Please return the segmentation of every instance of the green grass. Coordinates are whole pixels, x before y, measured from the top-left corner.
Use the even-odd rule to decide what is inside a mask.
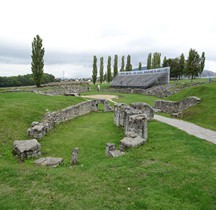
[[[210,143],[189,135],[177,129],[156,121],[148,123],[149,134],[148,143],[138,148],[128,150],[125,155],[119,158],[105,158],[105,143],[112,142],[119,145],[119,141],[123,136],[123,130],[113,125],[113,113],[105,113],[101,112],[89,114],[59,125],[40,141],[44,156],[64,157],[64,164],[56,168],[50,168],[35,166],[32,159],[21,163],[13,158],[11,153],[13,140],[26,137],[25,131],[33,120],[41,120],[46,108],[51,111],[59,109],[83,100],[72,97],[51,97],[38,95],[31,93],[8,93],[0,95],[0,111],[3,121],[0,125],[1,132],[0,145],[1,150],[0,155],[0,209],[167,209],[216,209],[216,160],[216,146]],[[79,147],[79,165],[70,167],[71,151],[73,147]],[[123,94],[122,101],[129,103],[148,98],[140,95]]]
[[[215,109],[216,105],[216,83],[208,83],[198,86],[196,86],[185,89],[174,95],[167,98],[165,99],[167,100],[171,100],[176,101],[181,100],[189,96],[196,96],[201,98],[201,103],[188,109],[184,111],[183,116],[183,120],[189,121],[201,126],[204,127],[214,130],[216,130],[216,113]]]

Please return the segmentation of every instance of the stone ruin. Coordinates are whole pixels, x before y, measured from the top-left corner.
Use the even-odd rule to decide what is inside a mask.
[[[40,158],[34,161],[36,162],[33,162],[37,165],[52,167],[56,167],[62,163],[63,162],[63,158],[51,157],[42,157]]]
[[[125,137],[120,141],[120,151],[116,150],[116,148],[115,144],[109,143],[106,144],[106,156],[110,156],[115,157],[124,154],[120,152],[122,152],[131,147],[137,147],[143,144],[147,141],[148,136],[147,121],[152,119],[154,116],[154,112],[153,108],[148,105],[144,103],[134,103],[130,105],[130,106],[126,104],[115,104],[114,107],[114,122],[116,126],[120,126],[124,128]]]
[[[182,114],[182,111],[190,107],[198,104],[199,102],[200,104],[201,99],[195,96],[191,96],[179,101],[173,101],[159,100],[155,101],[155,105],[154,107],[159,110],[163,112],[171,114],[171,116],[179,118]]]
[[[86,101],[73,106],[71,106],[61,110],[47,113],[44,118],[42,122],[33,122],[30,127],[27,131],[28,136],[32,138],[40,139],[49,132],[50,129],[54,128],[55,125],[60,123],[65,122],[74,118],[80,116],[87,114],[91,112],[97,112],[98,110],[98,104],[104,104],[104,112],[108,112],[112,111],[112,108],[107,100],[101,99],[94,99],[96,100]]]
[[[41,146],[36,139],[33,139],[29,140],[16,140],[14,141],[13,150],[13,154],[14,156],[19,158],[19,159],[23,160],[34,157],[37,157],[41,155]]]
[[[72,85],[63,85],[53,86],[55,87],[48,86],[48,88],[41,88],[40,90],[36,89],[34,91],[35,93],[44,95],[53,96],[59,95],[72,96],[80,96],[78,95],[82,92],[88,92],[89,90],[89,85],[82,85],[76,84],[78,85],[72,84],[74,85],[70,84]]]

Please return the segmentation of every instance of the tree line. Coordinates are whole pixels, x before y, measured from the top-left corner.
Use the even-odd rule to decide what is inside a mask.
[[[24,75],[15,76],[5,77],[0,77],[0,87],[10,87],[21,86],[25,86],[36,85],[36,83],[34,79],[32,74],[28,74]],[[55,82],[56,81],[55,77],[51,74],[43,73],[43,75],[41,79],[40,83],[43,84],[51,82]]]
[[[180,79],[183,75],[189,77],[193,79],[201,74],[204,69],[205,63],[205,52],[202,52],[201,57],[199,54],[196,50],[191,48],[189,51],[189,54],[186,60],[185,57],[183,53],[178,57],[174,58],[168,58],[164,57],[162,64],[161,63],[161,53],[158,52],[150,53],[148,55],[146,63],[147,63],[147,69],[152,69],[164,67],[170,67],[170,74],[171,78]],[[102,57],[100,58],[99,69],[99,80],[101,84],[104,81],[110,82],[118,73],[118,55],[114,55],[114,57],[113,74],[111,71],[111,56],[108,56],[106,72],[104,69],[104,58]],[[121,66],[120,71],[132,71],[131,56],[129,55],[128,54],[125,66],[125,56],[121,56]],[[93,61],[92,80],[94,84],[96,83],[98,76],[97,58],[95,54],[93,57]],[[138,70],[142,70],[142,64],[140,61],[138,65]]]
[[[112,74],[111,60],[112,60],[111,56],[108,56],[106,70],[104,68],[104,58],[102,57],[100,58],[99,65],[99,73],[98,70],[97,60],[98,60],[96,55],[94,55],[93,57],[93,61],[92,80],[95,85],[99,74],[99,82],[101,83],[104,81],[111,82],[112,78],[114,78],[118,73],[118,71],[131,71],[132,70],[131,57],[130,55],[127,56],[126,65],[125,64],[125,56],[122,56],[121,59],[121,66],[120,70],[118,70],[118,55],[114,55],[113,73]]]

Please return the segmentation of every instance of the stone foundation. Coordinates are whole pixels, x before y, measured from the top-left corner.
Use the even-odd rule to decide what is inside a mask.
[[[105,112],[112,111],[112,107],[109,104],[107,100],[100,100],[96,99],[91,101],[86,101],[73,106],[68,107],[64,109],[58,111],[52,112],[47,113],[44,118],[43,122],[33,122],[31,126],[27,131],[28,136],[32,138],[40,139],[49,132],[49,130],[53,128],[55,125],[72,119],[89,113],[98,111],[98,104],[102,103],[103,105],[104,103],[104,110]]]
[[[36,139],[32,139],[30,140],[16,140],[14,141],[13,150],[13,155],[21,159],[22,160],[29,159],[27,158],[37,157],[41,155],[41,146]]]
[[[190,96],[192,97],[188,97],[180,101],[171,101],[159,100],[155,101],[155,107],[156,109],[160,109],[163,112],[171,114],[172,113],[178,113],[190,107],[198,104],[199,102],[200,104],[201,99],[195,96]]]

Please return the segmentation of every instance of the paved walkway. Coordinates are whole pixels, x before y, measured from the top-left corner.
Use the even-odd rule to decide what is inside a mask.
[[[191,135],[193,135],[197,137],[208,141],[214,143],[212,144],[216,144],[216,131],[209,130],[191,123],[181,120],[170,118],[165,117],[157,115],[154,115],[154,119],[165,123],[180,129],[186,132]]]

